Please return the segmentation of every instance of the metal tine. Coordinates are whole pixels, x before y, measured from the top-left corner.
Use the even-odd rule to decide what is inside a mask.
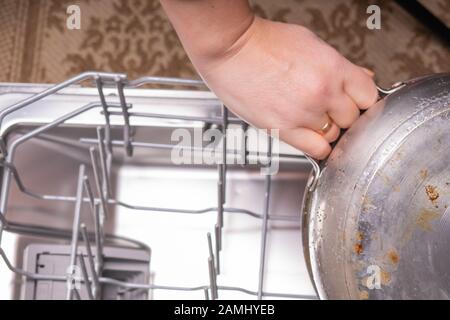
[[[75,287],[73,290],[73,291],[75,294],[76,299],[78,300],[82,300],[81,296],[79,292]]]
[[[257,297],[260,301],[263,296],[264,275],[265,269],[266,250],[267,244],[267,236],[269,213],[270,198],[271,184],[271,176],[269,171],[266,176],[265,183],[265,198],[263,216],[261,231],[261,236],[260,259],[259,272],[258,287]],[[267,166],[270,168],[272,156],[272,139],[269,134],[268,139],[268,152],[269,160]]]
[[[211,234],[209,231],[207,234],[208,246],[209,254],[209,258],[214,258],[214,256],[212,244]]]
[[[98,149],[99,147],[100,162],[102,173],[102,185],[103,193],[107,199],[109,198],[111,194],[111,190],[109,180],[109,176],[110,172],[105,154],[105,150],[104,139],[102,129],[103,131],[102,127],[97,127]]]
[[[90,153],[91,161],[93,172],[98,194],[100,198],[100,200],[103,216],[103,220],[108,216],[108,212],[107,201],[105,198],[105,194],[103,193],[102,184],[99,176],[96,157],[95,150],[94,146],[90,148]],[[106,174],[105,171],[104,174]]]
[[[212,300],[216,300],[217,298],[216,293],[215,282],[214,284],[215,278],[215,274],[214,263],[213,261],[209,256],[208,260],[209,276],[210,280],[211,294],[211,298]]]
[[[94,280],[94,296],[97,297],[99,292],[100,286],[99,277],[95,269],[94,259],[93,257],[90,243],[86,226],[85,224],[81,224],[81,232],[86,248],[86,252],[88,256],[88,259],[91,272],[93,280]]]
[[[220,274],[220,255],[221,247],[222,231],[221,227],[217,224],[215,226],[215,245],[216,253],[215,257],[216,259],[215,263],[216,267],[216,274]]]
[[[94,232],[95,236],[96,252],[96,268],[97,274],[101,274],[103,267],[103,239],[102,228],[100,220],[100,209],[99,204],[95,204],[93,215],[94,213]]]
[[[117,88],[119,96],[121,106],[124,120],[124,129],[123,133],[125,145],[125,152],[127,156],[132,156],[133,152],[133,148],[131,142],[131,135],[130,120],[128,111],[128,107],[126,101],[123,89],[124,89],[124,85],[121,78],[117,78]]]
[[[1,234],[3,230],[7,230],[9,226],[8,222],[7,221],[2,212],[0,212],[0,234]],[[0,243],[0,249],[1,247],[1,241]]]
[[[95,203],[95,201],[90,183],[88,178],[85,175],[84,180],[84,185],[87,195],[88,193],[89,202],[91,207],[91,211],[93,215],[94,227],[94,231],[96,247],[96,254],[95,258],[96,262],[95,264],[97,273],[99,273],[102,268],[102,241],[100,216],[98,203]]]
[[[223,202],[224,191],[223,193],[224,180],[223,173],[224,175],[223,164],[219,164],[218,167],[218,173],[219,177],[217,187],[218,185],[218,209],[217,211],[218,215],[217,219],[217,223],[222,229],[224,223],[223,218],[224,206],[223,208],[224,200]]]
[[[225,203],[226,199],[226,183],[227,161],[227,130],[229,121],[228,116],[228,110],[226,106],[222,104],[222,124],[223,142],[222,149],[222,164],[223,164],[222,168],[223,172],[222,177],[223,177],[222,182],[222,200],[223,204]]]
[[[2,213],[0,213],[0,225],[1,223],[2,227],[6,227],[8,224],[8,223],[6,219]]]
[[[226,138],[228,123],[228,110],[223,104],[222,107],[222,163],[218,165],[218,172],[219,176],[218,183],[218,207],[217,214],[218,212],[217,223],[215,229],[216,256],[216,270],[217,274],[220,274],[220,258],[219,256],[222,249],[222,230],[224,223],[224,207],[226,192],[225,193],[226,183],[226,177],[227,155],[227,136]]]
[[[247,165],[248,163],[248,157],[250,153],[248,149],[248,137],[246,133],[248,129],[249,125],[248,124],[244,122],[242,125],[242,127],[244,135],[243,148],[244,146],[244,165]]]
[[[211,299],[214,300],[218,298],[217,277],[215,270],[214,263],[214,256],[213,252],[211,235],[208,231],[207,235],[209,252],[208,262],[209,272],[210,283],[211,293]]]
[[[85,173],[85,165],[80,165],[76,193],[76,200],[74,214],[71,245],[69,267],[71,269],[70,271],[73,275],[76,263],[76,257],[78,248],[79,232],[81,213],[82,208],[83,186],[83,180]],[[73,294],[73,289],[71,285],[67,285],[67,291],[66,300],[72,300]]]
[[[3,157],[5,157],[7,153],[7,147],[5,141],[2,139],[0,139],[0,152]]]
[[[218,187],[218,198],[217,219],[217,223],[214,230],[216,249],[216,263],[215,261],[216,269],[216,273],[220,275],[220,252],[222,249],[222,230],[224,222],[224,218],[223,197],[224,193],[223,192],[223,181],[224,181],[223,177],[224,171],[222,168],[224,164],[219,164],[218,169],[219,176]]]
[[[95,79],[103,111],[105,119],[105,137],[107,148],[109,152],[112,152],[111,135],[110,115],[103,90],[103,83],[101,77],[96,77]]]
[[[88,196],[89,203],[91,208],[91,212],[95,210],[95,201],[90,184],[89,180],[87,176],[84,176],[83,181],[84,186],[86,193]]]
[[[92,290],[91,284],[89,279],[88,274],[86,267],[86,265],[84,259],[84,257],[81,253],[80,255],[79,253],[78,258],[82,272],[84,281],[88,295],[88,296],[90,300],[94,300],[94,296]]]
[[[205,301],[206,300],[210,300],[209,297],[209,293],[208,288],[204,288]]]

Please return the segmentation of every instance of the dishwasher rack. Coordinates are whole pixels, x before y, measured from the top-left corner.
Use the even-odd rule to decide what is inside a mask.
[[[3,170],[0,204],[0,257],[10,270],[23,279],[60,281],[66,283],[66,299],[81,299],[79,288],[74,284],[82,283],[87,290],[89,299],[100,299],[101,285],[110,284],[115,285],[125,290],[162,290],[203,291],[205,299],[218,299],[222,290],[239,291],[258,298],[269,297],[304,299],[314,299],[314,296],[264,291],[264,272],[266,265],[268,220],[300,221],[289,216],[271,215],[269,211],[271,184],[271,174],[265,174],[265,190],[263,212],[259,213],[244,209],[226,206],[226,187],[229,156],[236,156],[235,151],[227,149],[226,131],[230,124],[241,127],[244,132],[249,129],[248,124],[229,113],[226,107],[222,105],[221,116],[201,117],[169,114],[133,112],[132,105],[127,102],[126,89],[150,85],[200,87],[205,87],[202,81],[174,78],[146,77],[131,81],[123,74],[96,72],[86,72],[31,96],[0,111],[0,129],[4,123],[6,117],[29,107],[39,101],[57,93],[63,89],[88,82],[92,88],[96,88],[98,100],[82,106],[48,123],[40,124],[8,145],[3,132],[0,141],[1,163]],[[110,180],[111,168],[115,157],[114,148],[121,148],[127,157],[132,157],[136,148],[152,148],[165,150],[173,148],[172,144],[135,141],[133,137],[133,128],[130,120],[136,118],[166,119],[178,121],[196,121],[204,123],[205,127],[216,127],[224,133],[221,143],[221,160],[217,167],[217,206],[196,210],[187,210],[144,206],[126,203],[114,198],[111,192]],[[104,228],[111,206],[120,206],[135,210],[154,212],[171,212],[191,214],[216,213],[217,219],[213,229],[205,235],[209,251],[207,263],[209,284],[193,287],[168,286],[151,283],[130,283],[102,275],[104,251],[107,242],[121,240],[132,246],[149,249],[148,245],[134,240],[105,233]],[[21,145],[38,137],[44,138],[47,131],[55,129],[76,117],[94,109],[99,110],[104,120],[104,125],[96,127],[96,139],[86,137],[77,141],[89,146],[90,164],[79,164],[76,185],[76,193],[72,196],[38,193],[28,188],[15,165],[16,149]],[[225,213],[230,214],[238,213],[248,215],[261,220],[259,269],[257,290],[218,284],[217,277],[220,272],[220,253],[222,249],[222,233]],[[2,235],[4,231],[43,237],[52,237],[70,239],[70,262],[67,274],[57,275],[44,275],[18,268],[10,261],[2,248]],[[73,224],[71,230],[67,230],[16,223],[8,220],[8,200],[12,183],[26,196],[46,201],[60,201],[73,204]],[[272,154],[273,138],[268,137],[266,154],[254,154],[246,148],[247,140],[243,140],[246,161],[251,156],[263,157],[268,168],[273,161],[285,158],[308,162],[304,155]],[[90,232],[81,220],[83,205],[88,205],[94,224],[94,231]],[[121,118],[121,139],[113,139],[111,117]],[[110,101],[109,95],[105,95],[105,88],[116,90],[115,101]],[[206,148],[187,147],[191,152],[202,151]],[[81,277],[74,272],[76,268],[81,268]],[[93,173],[90,177],[87,168]],[[84,246],[80,248],[80,241]]]

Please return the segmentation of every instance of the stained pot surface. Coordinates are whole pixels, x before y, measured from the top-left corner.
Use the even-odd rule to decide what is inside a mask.
[[[311,262],[311,272],[320,298],[343,299],[450,299],[450,182],[450,74],[440,74],[414,80],[398,91],[380,101],[363,115],[352,128],[345,133],[324,165],[316,189],[305,198],[307,228],[308,256]]]

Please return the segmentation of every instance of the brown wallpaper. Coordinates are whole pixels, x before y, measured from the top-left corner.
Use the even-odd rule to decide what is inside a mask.
[[[83,71],[94,70],[125,72],[132,78],[148,75],[195,77],[195,72],[157,0],[0,0],[0,81],[21,82],[58,82]],[[379,84],[386,85],[426,73],[449,71],[450,50],[417,21],[392,1],[330,0],[288,0],[282,1],[254,0],[253,5],[258,15],[276,20],[306,25],[350,59],[375,71]],[[66,9],[71,3],[81,6],[81,30],[67,30],[66,25]],[[378,4],[381,8],[381,30],[368,30],[365,25],[367,16],[366,11],[368,4]],[[437,2],[432,5],[433,10],[450,12],[450,0],[427,0],[427,2]]]

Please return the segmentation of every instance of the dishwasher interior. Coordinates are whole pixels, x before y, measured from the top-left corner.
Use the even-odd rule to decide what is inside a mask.
[[[56,86],[15,84],[0,84],[0,116],[2,165],[0,211],[0,299],[255,299],[259,298],[316,299],[303,254],[301,235],[301,205],[311,166],[301,153],[273,138],[246,134],[253,129],[228,111],[210,91],[192,87],[201,85],[198,81],[148,77],[132,81],[120,74],[87,72]],[[223,133],[221,139],[206,142],[202,134],[210,129]],[[182,143],[174,139],[174,132],[190,137]],[[279,170],[273,175],[263,171],[275,163]],[[157,89],[136,88],[153,84],[165,86]],[[174,160],[174,155],[183,155],[181,163]],[[244,135],[229,136],[232,129]]]

